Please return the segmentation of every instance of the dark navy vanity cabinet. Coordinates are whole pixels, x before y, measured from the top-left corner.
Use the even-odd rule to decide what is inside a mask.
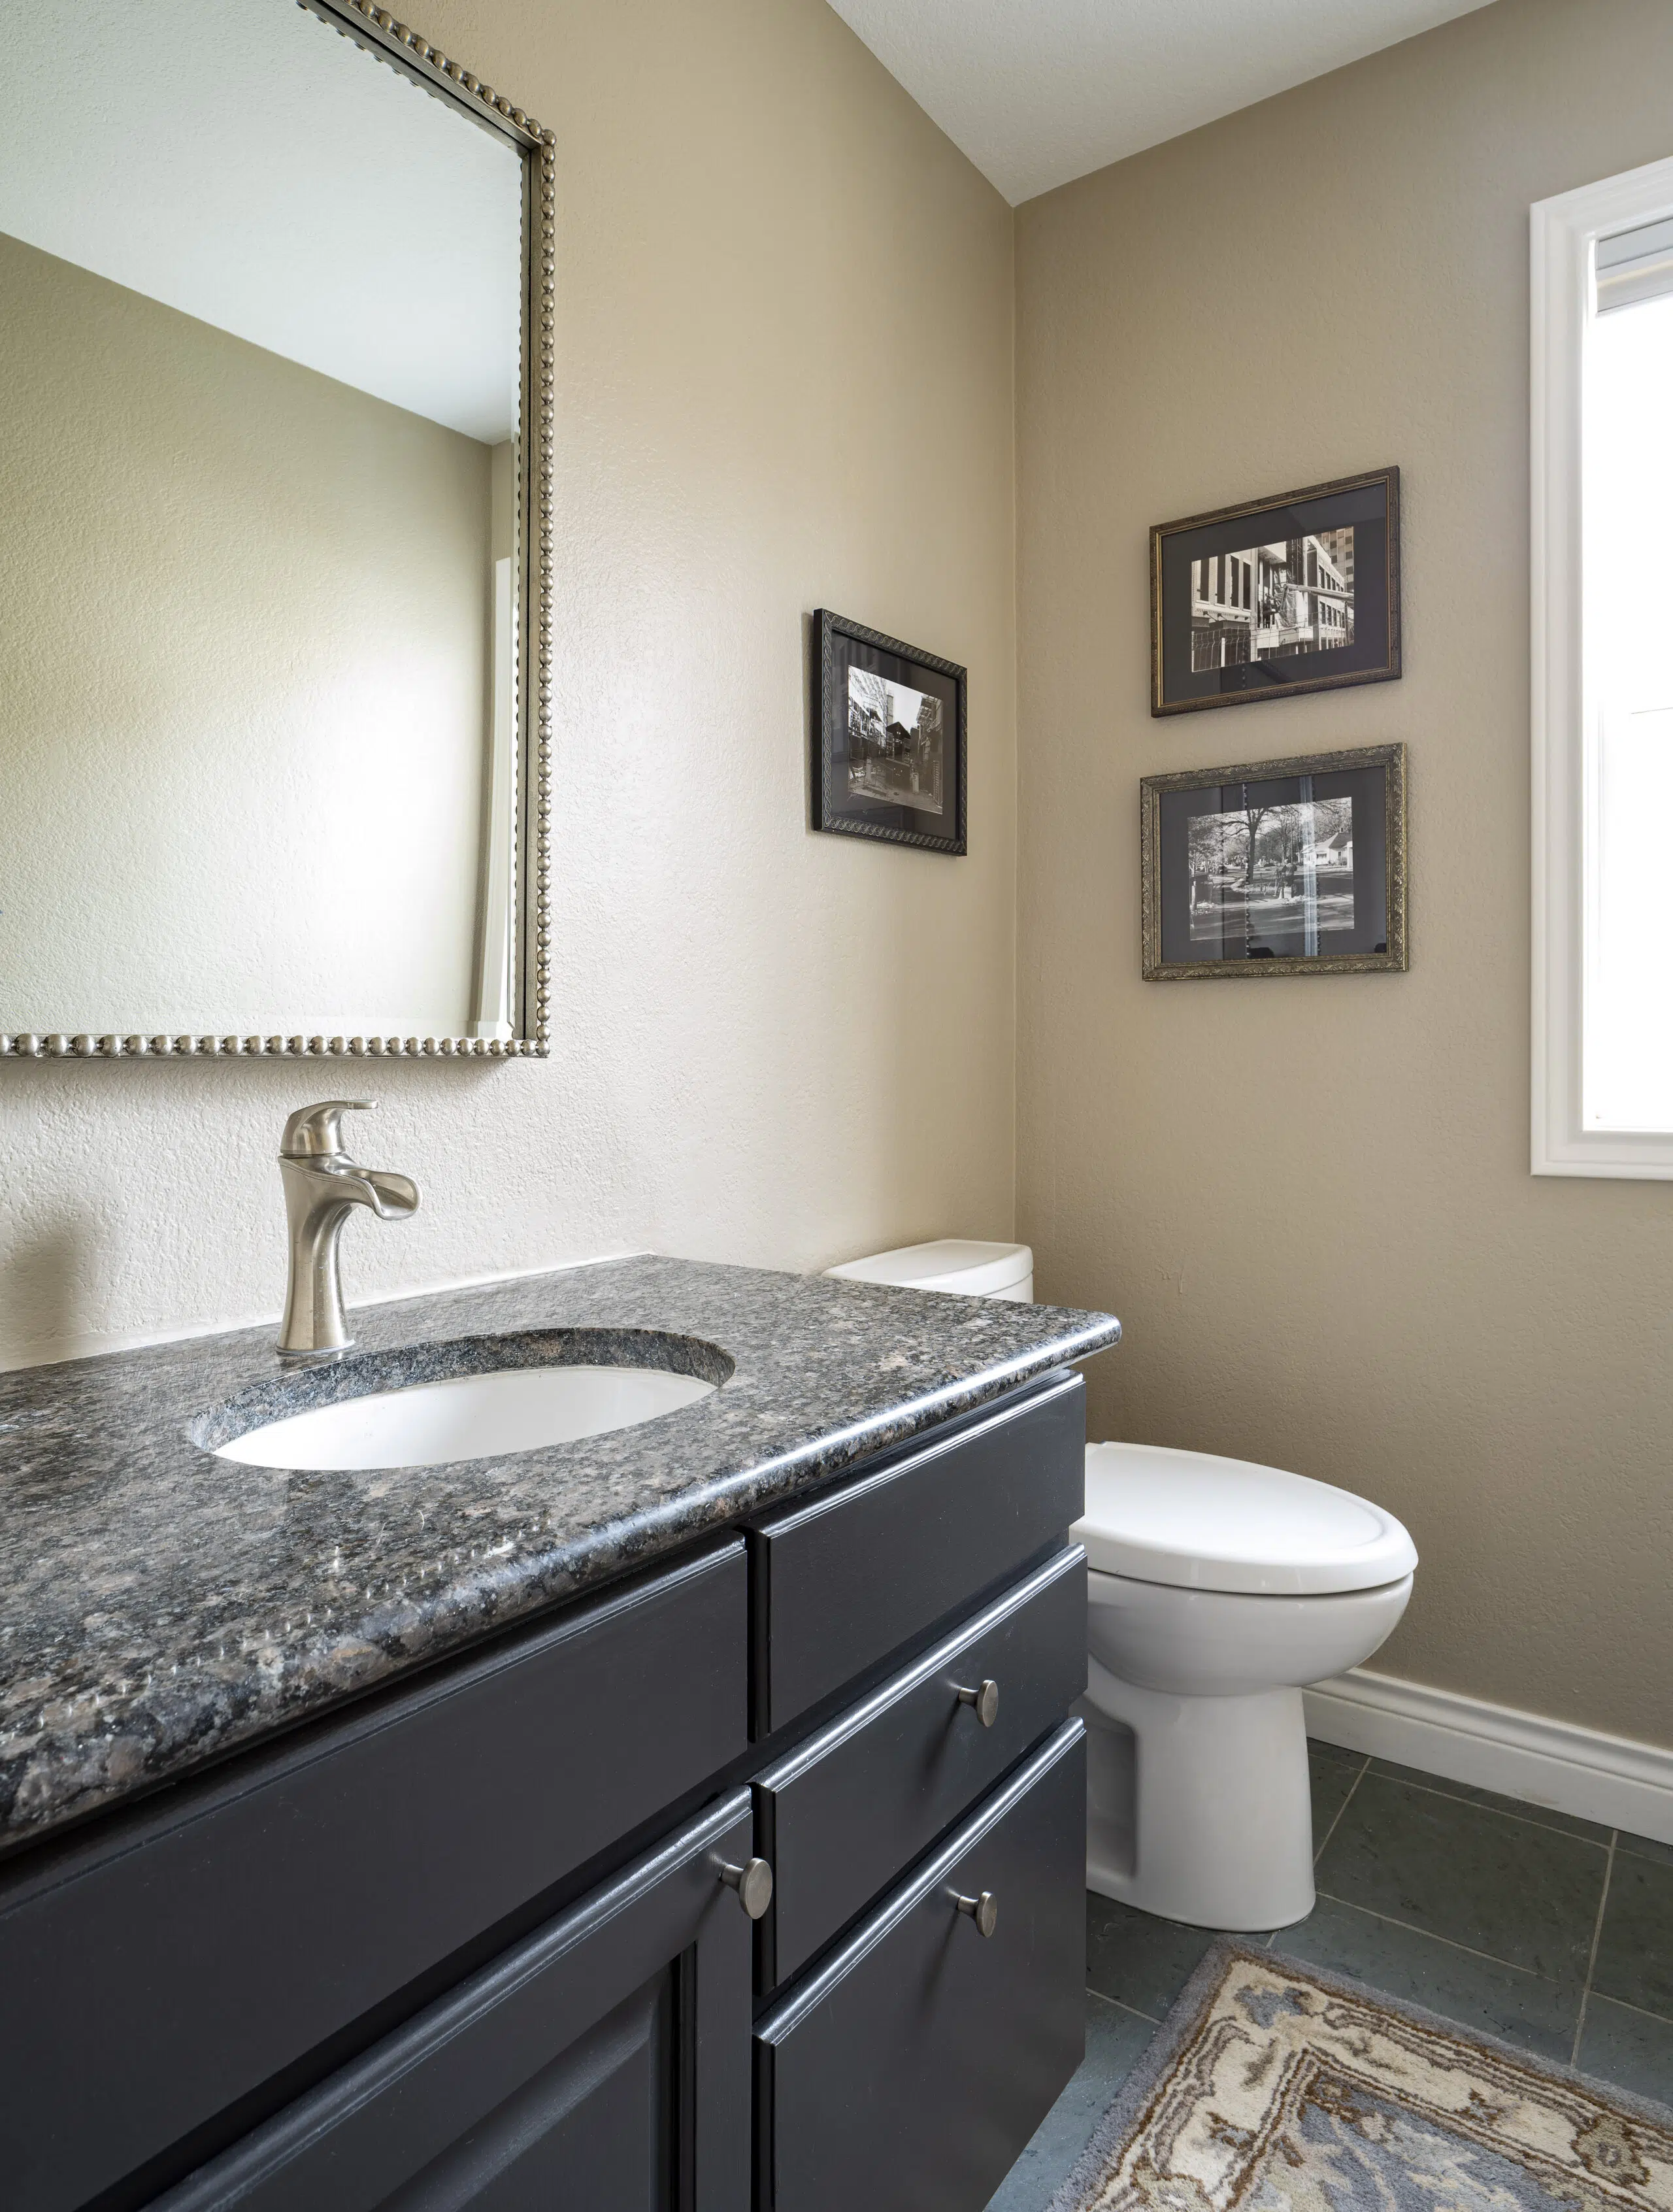
[[[979,2212],[1082,2056],[1083,1746],[1070,1708],[1085,1684],[1085,1563],[1068,1534],[1082,1504],[1083,1389],[1054,1372],[656,1565],[12,1858],[0,1875],[0,2193],[8,2211],[503,2212]],[[772,1901],[752,1919],[739,1886],[752,1857],[773,1868]]]

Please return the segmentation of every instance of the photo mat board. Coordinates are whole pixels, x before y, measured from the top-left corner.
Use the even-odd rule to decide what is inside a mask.
[[[1152,714],[1161,715],[1398,678],[1400,670],[1398,471],[1391,468],[1152,528]]]
[[[967,672],[961,665],[820,609],[815,614],[812,803],[815,830],[869,837],[957,855],[966,854]]]
[[[1155,980],[1404,970],[1407,967],[1406,750],[1396,744],[1146,778],[1142,784],[1143,977]]]

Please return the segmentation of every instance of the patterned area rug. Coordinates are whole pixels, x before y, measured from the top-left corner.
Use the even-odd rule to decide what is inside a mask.
[[[1223,1944],[1210,1954],[1055,2202],[1052,2212],[1673,2212],[1673,2112],[1650,2106],[1461,2032],[1442,2021],[1274,1955]]]

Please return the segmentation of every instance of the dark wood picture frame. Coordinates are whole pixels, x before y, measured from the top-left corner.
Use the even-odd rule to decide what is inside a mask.
[[[821,609],[815,611],[811,752],[812,827],[815,830],[893,842],[961,857],[967,853],[967,671],[956,663]],[[857,763],[851,714],[850,670],[875,679],[884,696],[891,683],[919,696],[920,704],[913,730],[883,719],[880,749]],[[937,702],[933,757],[928,755],[923,718],[927,701]]]
[[[1395,679],[1401,676],[1399,471],[1391,466],[1153,526],[1151,532],[1151,713],[1159,717]],[[1269,571],[1259,558],[1236,562],[1233,591],[1226,599],[1222,566],[1276,538],[1304,547],[1312,537],[1352,531],[1344,574],[1331,569],[1325,589],[1319,584],[1328,556],[1317,549],[1306,556],[1321,566],[1293,580],[1282,567]],[[1282,603],[1292,611],[1274,617],[1280,635],[1299,600],[1310,617],[1279,647],[1263,653],[1257,641],[1263,620]],[[1199,562],[1214,600],[1199,622],[1193,580]],[[1337,636],[1345,627],[1349,638],[1308,649],[1305,639]],[[1194,665],[1203,646],[1222,656],[1211,664]]]
[[[1403,744],[1391,744],[1149,776],[1141,782],[1142,974],[1144,981],[1253,978],[1405,970],[1409,968],[1408,921],[1407,759]],[[1353,812],[1345,886],[1350,899],[1351,926],[1318,925],[1321,898],[1342,896],[1337,884],[1317,871],[1294,879],[1312,884],[1297,902],[1298,923],[1312,905],[1315,938],[1341,935],[1349,949],[1294,955],[1250,942],[1248,884],[1254,882],[1254,863],[1247,860],[1242,931],[1232,939],[1243,948],[1199,959],[1188,957],[1196,937],[1200,877],[1192,878],[1189,861],[1190,794],[1212,795],[1211,812],[1271,812],[1294,801],[1281,797],[1283,787],[1305,781],[1337,786],[1336,791],[1296,793],[1295,797],[1326,800],[1347,796],[1367,801],[1367,820]],[[1361,914],[1357,878],[1362,863],[1370,872],[1369,899]],[[1260,824],[1251,820],[1246,852],[1257,849]],[[1377,777],[1381,777],[1381,807],[1372,799]],[[1209,896],[1235,902],[1235,888]],[[1223,804],[1228,790],[1239,794],[1232,809]],[[1279,905],[1295,893],[1280,889]]]

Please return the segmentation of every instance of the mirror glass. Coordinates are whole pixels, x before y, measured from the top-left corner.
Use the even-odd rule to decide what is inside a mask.
[[[379,45],[348,12],[286,0],[0,0],[0,1033],[502,1039],[522,1036],[517,910],[525,145]]]

